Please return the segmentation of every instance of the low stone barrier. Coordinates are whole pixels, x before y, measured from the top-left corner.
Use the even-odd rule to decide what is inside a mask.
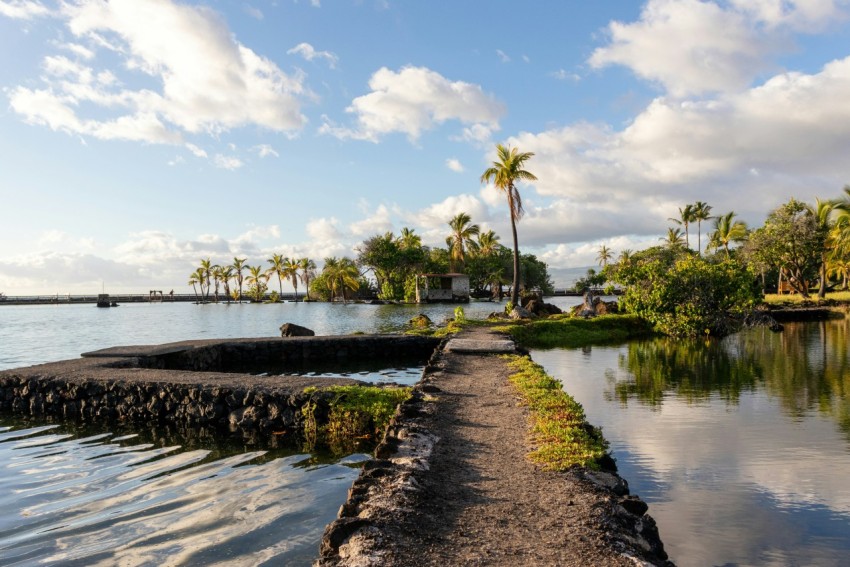
[[[326,420],[333,394],[320,391],[305,393],[306,388],[342,384],[365,384],[353,379],[285,375],[274,376],[252,375],[239,371],[247,367],[255,371],[266,365],[300,370],[331,361],[343,365],[357,361],[397,363],[402,359],[412,365],[425,364],[440,341],[429,337],[365,335],[337,337],[309,337],[215,341],[193,341],[154,346],[117,347],[84,354],[83,358],[0,372],[0,412],[26,416],[41,416],[71,420],[144,423],[155,422],[187,426],[213,426],[264,432],[289,432],[302,429],[302,409],[306,403],[316,404],[313,415],[319,424]]]

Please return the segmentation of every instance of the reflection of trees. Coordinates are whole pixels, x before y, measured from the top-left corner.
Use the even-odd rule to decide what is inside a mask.
[[[697,403],[716,394],[729,403],[737,403],[741,392],[760,386],[771,396],[779,399],[781,405],[792,418],[799,418],[815,410],[836,420],[841,430],[850,437],[850,318],[812,323],[787,324],[783,333],[773,333],[764,328],[749,329],[720,341],[689,341],[664,338],[633,342],[628,345],[628,352],[620,357],[619,366],[630,374],[630,380],[614,382],[612,396],[626,404],[630,398],[651,406],[659,406],[664,396],[672,394],[690,403]]]

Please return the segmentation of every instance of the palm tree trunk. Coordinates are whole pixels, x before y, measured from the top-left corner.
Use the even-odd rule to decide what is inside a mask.
[[[514,306],[518,306],[519,300],[518,288],[519,286],[519,271],[520,267],[518,245],[518,241],[515,218],[513,212],[513,206],[511,202],[511,223],[513,242],[513,270],[514,270],[511,294],[511,301]]]

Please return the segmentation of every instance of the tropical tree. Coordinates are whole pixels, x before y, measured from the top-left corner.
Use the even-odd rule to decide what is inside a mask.
[[[681,229],[670,227],[668,230],[667,236],[661,239],[669,249],[673,250],[677,250],[682,248],[687,241],[686,238],[684,242],[682,236],[683,234]]]
[[[295,300],[298,301],[297,285],[298,287],[298,272],[300,269],[300,260],[294,258],[290,259],[285,257],[284,268],[284,277],[289,279],[294,289],[295,296]]]
[[[197,285],[201,285],[201,295],[203,295],[204,277],[203,268],[199,268],[189,276],[188,284],[192,286],[197,299],[200,301],[200,297],[198,294]]]
[[[200,268],[203,273],[203,278],[205,283],[206,289],[204,296],[205,300],[208,296],[211,282],[212,265],[210,257],[205,259],[201,259],[200,264]]]
[[[402,249],[422,248],[421,236],[415,234],[415,230],[407,227],[403,227],[400,232],[399,243]]]
[[[710,213],[712,207],[704,202],[698,201],[693,206],[693,219],[698,223],[698,246],[697,251],[701,256],[701,222],[711,218]]]
[[[520,262],[516,224],[520,220],[524,213],[520,194],[516,186],[518,181],[537,181],[536,176],[524,169],[525,163],[535,154],[531,152],[519,152],[517,148],[511,148],[498,143],[496,147],[498,159],[492,163],[491,167],[485,170],[480,179],[482,183],[492,182],[496,188],[505,193],[507,198],[510,217],[513,241],[513,280],[511,294],[511,302],[517,306],[519,299],[519,292],[518,294]]]
[[[241,258],[235,257],[232,265],[234,272],[234,276],[236,280],[238,285],[239,295],[239,301],[242,297],[243,272],[246,267],[247,258]]]
[[[446,239],[446,243],[449,249],[451,262],[451,271],[462,271],[465,260],[465,247],[468,248],[476,246],[472,236],[477,236],[480,232],[480,226],[476,224],[472,224],[470,215],[466,213],[461,212],[451,219],[448,224],[452,230],[452,234]]]
[[[306,298],[310,300],[310,280],[315,277],[317,267],[314,261],[308,258],[301,258],[299,261],[299,268],[301,272],[300,276],[302,283],[304,283],[306,291]]]
[[[256,266],[247,266],[249,274],[245,279],[245,281],[250,287],[249,292],[255,302],[261,302],[267,288],[266,283],[269,277],[267,271],[264,271],[262,265],[258,265]]]
[[[669,218],[669,220],[679,225],[684,227],[685,244],[689,249],[689,225],[696,220],[694,214],[694,205],[688,203],[684,208],[680,207],[678,208],[679,212],[679,218]]]
[[[491,256],[500,250],[502,246],[499,242],[500,238],[492,229],[479,234],[475,248],[476,250],[476,254],[483,257],[487,257]]]
[[[828,278],[827,269],[830,253],[837,243],[830,237],[834,225],[833,218],[837,205],[836,201],[829,200],[823,201],[817,198],[814,207],[809,206],[809,210],[813,213],[818,229],[824,235],[824,245],[821,251],[820,265],[818,269],[818,299],[825,299],[827,280]]]
[[[355,263],[350,259],[344,257],[340,259],[333,257],[325,258],[325,264],[323,268],[322,275],[326,280],[331,293],[330,300],[334,301],[340,291],[341,291],[344,304],[346,301],[346,290],[356,291],[359,287],[359,271]]]
[[[273,254],[271,258],[267,259],[270,265],[266,273],[270,277],[275,274],[279,281],[279,292],[282,296],[282,281],[286,276],[286,269],[285,267],[289,259],[279,254]]]
[[[227,297],[228,304],[230,302],[231,298],[230,282],[234,276],[234,271],[233,266],[227,265],[229,266],[220,266],[220,278],[224,286],[224,292]]]
[[[596,259],[598,263],[602,266],[603,270],[607,265],[610,260],[614,258],[611,250],[604,244],[599,247],[598,252]]]
[[[742,221],[733,221],[736,215],[733,211],[726,214],[715,217],[714,222],[714,229],[709,238],[708,247],[716,249],[723,247],[725,251],[727,260],[730,258],[729,244],[735,242],[742,242],[746,239],[748,230],[746,224]]]
[[[214,289],[214,299],[217,304],[219,296],[220,285],[222,281],[223,274],[223,270],[221,266],[217,265],[213,265],[210,270],[213,279]]]

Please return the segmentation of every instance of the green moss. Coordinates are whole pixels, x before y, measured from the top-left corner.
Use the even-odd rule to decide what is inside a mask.
[[[352,385],[350,386],[332,386],[320,389],[307,388],[305,394],[330,393],[332,397],[329,402],[328,418],[325,424],[317,424],[315,416],[317,404],[312,400],[303,406],[302,411],[304,418],[304,435],[308,448],[312,449],[319,445],[327,446],[335,453],[345,453],[356,449],[363,440],[374,441],[386,428],[398,405],[409,398],[411,394],[411,388],[386,388]]]
[[[595,469],[599,468],[599,460],[608,453],[608,444],[599,429],[587,423],[582,406],[563,390],[560,383],[546,373],[543,368],[526,357],[511,355],[504,357],[512,369],[518,371],[509,378],[531,411],[532,435],[537,448],[530,454],[530,458],[548,470],[562,471],[576,465]]]
[[[509,333],[518,343],[528,348],[552,348],[559,347],[574,348],[592,344],[619,342],[634,338],[653,335],[651,325],[638,317],[627,315],[607,315],[588,319],[571,318],[565,314],[545,319],[497,327],[497,330]]]

